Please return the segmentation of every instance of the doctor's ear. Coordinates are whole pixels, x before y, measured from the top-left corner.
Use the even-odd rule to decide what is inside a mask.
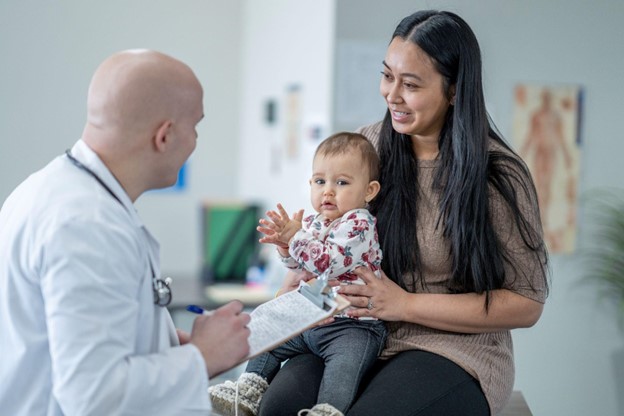
[[[170,141],[169,138],[169,134],[172,124],[173,124],[171,120],[166,120],[159,126],[153,138],[155,149],[160,152],[164,152],[167,148]]]

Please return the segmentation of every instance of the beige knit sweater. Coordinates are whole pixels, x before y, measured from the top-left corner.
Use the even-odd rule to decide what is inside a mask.
[[[514,365],[512,339],[509,331],[475,334],[454,333],[438,330],[407,322],[388,322],[389,333],[387,343],[381,358],[388,358],[402,351],[418,349],[432,352],[445,357],[458,364],[478,380],[490,406],[491,413],[495,415],[499,413],[508,401],[512,391],[514,379]],[[438,212],[439,195],[434,193],[431,186],[437,160],[418,160],[418,174],[421,199],[418,216],[418,240],[423,270],[423,276],[427,284],[426,290],[431,293],[448,293],[448,282],[451,277],[451,261],[449,257],[449,243],[441,235],[441,227],[435,228],[436,216]],[[511,218],[509,210],[495,193],[491,193],[492,217],[500,239],[512,247],[510,251],[514,253],[517,267],[533,279],[533,285],[536,290],[531,289],[523,276],[515,276],[511,267],[507,271],[506,288],[541,303],[545,301],[546,292],[540,269],[544,266],[528,253]],[[539,213],[535,199],[519,195],[522,210],[535,227],[540,230]],[[376,145],[378,140],[381,123],[376,124],[357,129]],[[419,284],[419,288],[409,288],[414,292],[423,290]],[[503,150],[499,145],[493,144],[499,150]],[[530,176],[523,179],[531,182]]]

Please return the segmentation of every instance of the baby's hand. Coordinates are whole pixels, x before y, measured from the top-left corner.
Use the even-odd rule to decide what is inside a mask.
[[[301,227],[301,222],[303,218],[303,209],[294,213],[291,219],[281,204],[277,204],[277,211],[269,210],[266,214],[270,219],[260,219],[257,230],[265,235],[258,240],[262,243],[269,243],[274,244],[284,249],[288,249],[288,242],[296,233]]]

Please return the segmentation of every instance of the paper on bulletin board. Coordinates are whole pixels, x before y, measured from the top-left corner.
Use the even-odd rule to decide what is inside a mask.
[[[297,84],[293,84],[288,87],[287,90],[285,112],[286,131],[285,144],[286,156],[290,159],[296,159],[299,153],[300,134],[301,126],[301,113],[302,109],[301,98],[301,86]]]

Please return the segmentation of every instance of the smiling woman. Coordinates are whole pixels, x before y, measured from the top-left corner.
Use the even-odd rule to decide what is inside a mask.
[[[438,151],[438,139],[449,107],[454,101],[454,86],[445,85],[445,79],[437,70],[433,60],[418,46],[411,41],[396,37],[390,44],[384,61],[380,89],[381,94],[386,100],[394,129],[397,133],[412,135],[414,150],[417,158],[427,160],[436,158]]]
[[[540,317],[547,292],[547,254],[543,241],[536,193],[525,163],[512,151],[490,124],[483,95],[480,49],[473,32],[463,19],[450,12],[422,11],[403,18],[393,34],[384,59],[380,90],[388,106],[384,120],[359,130],[376,146],[380,159],[380,193],[369,205],[376,218],[383,257],[381,279],[364,267],[354,272],[365,285],[341,285],[340,292],[352,302],[351,318],[373,317],[387,322],[388,338],[383,353],[364,379],[358,395],[346,415],[439,415],[444,414],[481,415],[498,414],[509,400],[514,380],[514,363],[510,329],[532,326]],[[323,374],[322,364],[306,355],[287,362],[272,382],[260,406],[260,415],[289,415],[316,402],[316,374]],[[298,277],[292,274],[283,289],[291,288]]]

